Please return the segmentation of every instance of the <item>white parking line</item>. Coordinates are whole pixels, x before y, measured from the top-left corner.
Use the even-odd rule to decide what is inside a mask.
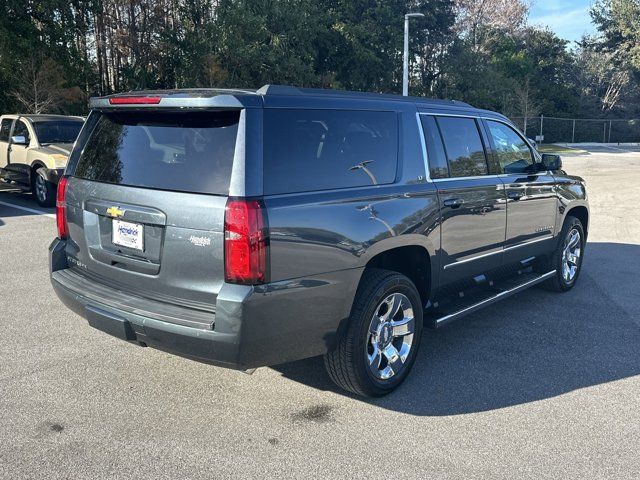
[[[55,219],[56,218],[55,214],[51,214],[43,211],[22,206],[13,204],[11,203],[0,201],[0,205],[2,205],[21,210],[40,215],[45,216],[49,218]]]

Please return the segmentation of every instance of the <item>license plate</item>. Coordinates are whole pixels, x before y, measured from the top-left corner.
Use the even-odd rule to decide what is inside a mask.
[[[143,251],[144,246],[144,226],[140,224],[113,219],[112,228],[112,244]]]

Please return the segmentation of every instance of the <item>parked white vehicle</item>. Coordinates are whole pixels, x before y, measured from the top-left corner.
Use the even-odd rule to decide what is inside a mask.
[[[56,187],[59,178],[63,173],[74,143],[84,122],[82,117],[51,115],[2,115],[0,119],[0,178],[12,183],[26,191],[31,191],[40,206],[51,206],[55,203]]]

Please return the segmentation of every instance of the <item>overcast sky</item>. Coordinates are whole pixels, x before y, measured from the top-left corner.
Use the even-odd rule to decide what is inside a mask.
[[[570,41],[574,41],[579,40],[584,33],[595,33],[595,28],[591,22],[589,11],[591,4],[591,0],[569,0],[565,1],[557,0],[535,0],[530,11],[529,24],[547,26],[560,37]]]

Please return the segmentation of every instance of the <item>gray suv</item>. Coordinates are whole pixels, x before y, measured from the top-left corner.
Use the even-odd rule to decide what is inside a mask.
[[[57,190],[58,237],[50,247],[51,281],[60,299],[97,329],[142,346],[152,346],[212,364],[244,371],[324,354],[327,371],[338,386],[357,394],[377,397],[393,390],[406,378],[416,358],[424,326],[438,327],[540,282],[557,292],[571,289],[578,279],[587,235],[589,215],[583,180],[563,173],[559,156],[539,154],[505,116],[454,101],[271,86],[254,91],[209,89],[141,92],[91,99],[91,109]]]

